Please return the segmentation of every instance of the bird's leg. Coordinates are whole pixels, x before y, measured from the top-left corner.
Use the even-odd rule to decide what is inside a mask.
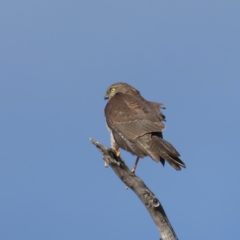
[[[114,150],[114,151],[117,157],[119,157],[121,153],[120,152],[119,150],[118,152],[119,147],[117,146],[115,146],[111,148]],[[108,167],[108,164],[105,160],[104,165],[104,167]]]
[[[121,153],[120,152],[119,150],[118,152],[119,147],[117,146],[116,146],[113,148],[115,152],[117,157],[119,157]]]
[[[133,169],[130,171],[134,174],[135,173],[139,159],[139,157],[137,157],[137,158],[134,165]],[[126,189],[128,189],[129,188],[126,184]]]
[[[113,149],[117,157],[119,157],[121,153],[120,152],[119,150],[118,152],[119,147],[117,146],[118,147],[113,147]],[[104,163],[104,167],[108,167],[108,163],[105,161]]]
[[[139,157],[137,157],[137,158],[134,165],[133,169],[130,171],[133,173],[135,173],[139,159]]]

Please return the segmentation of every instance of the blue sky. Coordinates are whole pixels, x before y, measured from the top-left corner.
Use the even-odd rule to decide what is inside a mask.
[[[85,239],[159,239],[159,233],[145,208],[131,190],[125,190],[124,184],[118,179],[110,168],[104,168],[101,155],[89,141],[90,136],[110,147],[110,142],[103,111],[106,103],[103,99],[107,87],[115,82],[126,82],[137,88],[146,99],[164,103],[166,107],[164,113],[167,119],[164,138],[173,144],[181,154],[187,168],[178,173],[167,164],[163,167],[148,158],[141,160],[136,173],[159,198],[177,234],[180,239],[237,239],[239,235],[240,207],[239,174],[240,162],[238,153],[240,140],[239,118],[240,93],[240,37],[239,24],[240,1],[127,1],[0,1],[0,144],[1,148],[0,155],[0,239],[40,240]],[[136,157],[122,151],[122,156],[129,167],[133,166]]]

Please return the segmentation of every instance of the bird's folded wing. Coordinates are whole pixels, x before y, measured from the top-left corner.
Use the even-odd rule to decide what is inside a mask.
[[[158,115],[156,109],[151,108],[147,102],[142,98],[136,97],[133,95],[129,95],[121,93],[117,93],[110,99],[105,109],[105,114],[107,121],[108,126],[113,132],[117,132],[125,137],[130,140],[134,140],[138,137],[151,132],[161,132],[165,127],[161,121],[159,108],[158,111]]]

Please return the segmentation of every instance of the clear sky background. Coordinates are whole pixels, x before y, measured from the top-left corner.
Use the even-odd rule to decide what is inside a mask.
[[[164,103],[166,107],[164,113],[167,119],[164,137],[176,147],[187,167],[179,173],[167,164],[164,168],[147,157],[139,163],[136,173],[159,198],[179,238],[188,240],[239,239],[240,205],[240,145],[240,1],[167,1],[163,0],[155,1],[17,1],[1,0],[0,5],[0,188],[0,240],[28,240],[129,239],[159,239],[159,232],[145,208],[133,192],[125,189],[125,185],[116,177],[111,168],[104,168],[101,153],[88,141],[91,136],[110,147],[110,137],[105,125],[104,108],[106,103],[103,99],[107,87],[115,82],[126,82],[137,88],[146,99]],[[131,169],[136,157],[122,151],[122,157]]]

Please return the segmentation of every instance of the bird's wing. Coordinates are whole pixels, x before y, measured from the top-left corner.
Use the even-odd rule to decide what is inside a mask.
[[[116,93],[109,101],[105,109],[105,114],[108,126],[113,132],[117,132],[127,139],[132,140],[147,133],[154,132],[161,132],[165,127],[163,123],[161,122],[162,120],[160,111],[157,112],[156,110],[149,106],[148,102],[143,99],[144,98],[136,97],[133,95],[121,93]],[[158,106],[156,104],[156,109]]]

